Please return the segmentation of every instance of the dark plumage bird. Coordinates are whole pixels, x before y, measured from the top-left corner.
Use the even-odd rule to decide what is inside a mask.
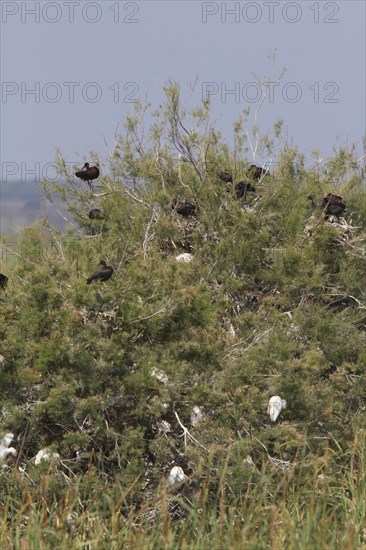
[[[109,374],[113,376],[121,376],[125,375],[128,371],[128,367],[127,367],[124,365],[116,365],[118,366],[114,366],[109,369]]]
[[[338,218],[343,215],[343,214],[346,209],[346,205],[342,197],[333,193],[329,193],[326,197],[324,197],[321,203],[321,208],[325,209],[326,214],[335,216]]]
[[[174,210],[180,215],[184,217],[188,217],[194,213],[196,209],[195,205],[186,201],[181,201],[175,198],[174,198],[172,202],[172,209]]]
[[[266,171],[266,170],[254,164],[251,164],[246,173],[247,176],[257,181],[260,180],[263,175],[268,174],[270,173]]]
[[[1,273],[0,276],[0,286],[1,288],[5,288],[7,285],[8,281],[8,277],[5,275]]]
[[[243,197],[245,198],[247,193],[255,193],[256,191],[255,187],[249,182],[243,181],[242,181],[235,185],[237,198],[239,199]]]
[[[94,280],[106,281],[112,277],[113,273],[113,269],[111,266],[107,266],[106,262],[104,260],[100,260],[100,262],[99,262],[103,267],[91,275],[87,280],[87,284],[89,285]]]
[[[218,176],[223,182],[228,183],[233,183],[233,178],[231,173],[226,171],[223,171],[219,173]]]
[[[103,215],[101,210],[97,208],[93,208],[89,213],[88,216],[90,219],[103,220],[106,218]]]
[[[321,204],[320,202],[319,208],[325,212],[325,216],[326,220],[330,215],[332,215],[339,219],[343,214],[346,209],[346,205],[342,197],[333,193],[328,193],[328,195],[322,199]],[[306,200],[309,200],[314,208],[318,207],[317,206],[314,201],[311,195],[306,196]]]
[[[90,167],[89,163],[87,161],[83,166],[82,170],[75,173],[75,176],[84,181],[87,181],[90,186],[92,181],[98,178],[100,174],[99,167],[95,166]]]

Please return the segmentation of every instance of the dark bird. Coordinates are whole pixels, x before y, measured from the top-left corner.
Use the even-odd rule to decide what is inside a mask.
[[[343,215],[343,214],[346,209],[346,205],[342,197],[333,193],[329,193],[326,197],[324,197],[321,203],[321,208],[325,210],[326,214],[335,216],[338,218]]]
[[[321,204],[320,202],[319,208],[325,212],[325,219],[332,215],[339,219],[343,214],[346,209],[346,205],[342,197],[333,193],[328,193],[328,195],[322,199]],[[313,207],[316,208],[317,206],[314,201],[311,195],[306,196],[306,200],[310,201]]]
[[[235,185],[237,198],[239,199],[243,197],[245,198],[248,192],[249,193],[255,193],[256,191],[255,187],[249,182],[243,181],[242,181]]]
[[[93,208],[89,213],[88,216],[90,219],[103,220],[106,218],[103,215],[101,210],[97,208]]]
[[[172,209],[176,211],[178,214],[184,217],[188,217],[194,213],[196,209],[195,205],[186,201],[180,201],[176,198],[174,198],[172,202]]]
[[[84,181],[87,181],[90,186],[92,181],[98,178],[100,174],[99,167],[95,166],[90,167],[89,163],[87,161],[83,166],[82,170],[75,173],[75,176],[79,178]]]
[[[109,373],[113,376],[122,376],[124,375],[134,367],[136,366],[135,362],[133,361],[129,355],[128,355],[123,358],[123,363],[116,365],[112,366],[109,370]]]
[[[228,183],[233,183],[233,178],[231,173],[226,171],[225,171],[218,173],[218,176],[223,182]]]
[[[265,169],[260,167],[254,164],[251,164],[246,173],[247,177],[251,177],[253,179],[257,181],[261,179],[262,176],[270,173]]]
[[[8,281],[8,277],[5,275],[1,273],[0,276],[0,286],[1,288],[5,288],[7,285]]]
[[[104,260],[100,260],[100,262],[99,262],[103,267],[91,275],[87,280],[87,284],[89,285],[94,280],[106,281],[111,278],[111,277],[113,273],[113,269],[111,266],[107,266],[106,262]]]
[[[117,365],[119,366],[114,366],[109,369],[109,374],[113,376],[121,376],[125,375],[128,370],[128,368],[124,365]]]

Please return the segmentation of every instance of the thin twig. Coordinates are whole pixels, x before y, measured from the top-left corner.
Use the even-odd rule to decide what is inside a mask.
[[[147,320],[161,313],[165,313],[170,302],[168,302],[163,308],[154,313],[150,315],[145,317],[141,317],[130,322],[133,324],[142,321]]]
[[[269,333],[271,329],[266,330],[266,331],[259,335],[242,351],[245,352],[247,351],[261,339],[268,333]],[[246,340],[241,340],[241,341],[232,345],[225,350],[224,351],[224,357],[228,356],[227,355],[227,352],[231,350],[231,349],[240,345],[248,340],[244,339]],[[252,335],[254,335],[256,331],[254,331]]]
[[[154,221],[156,221],[157,215],[155,209],[153,209],[152,215],[147,227],[144,238],[143,244],[144,260],[146,259],[147,254],[147,250],[149,238],[149,231],[151,226]]]
[[[183,430],[183,434],[179,437],[184,437],[184,443],[186,448],[187,444],[187,439],[192,442],[199,446],[208,452],[208,449],[192,436],[188,429],[184,426],[179,417],[177,413],[177,412],[174,411],[174,413],[180,426]]]
[[[37,267],[37,268],[44,269],[42,266],[26,258],[20,254],[19,254],[13,250],[7,247],[5,244],[1,243],[0,246],[0,247],[5,248],[5,250],[27,262]]]

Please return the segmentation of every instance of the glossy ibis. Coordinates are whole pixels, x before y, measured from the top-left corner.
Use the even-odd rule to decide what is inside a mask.
[[[319,206],[320,210],[324,210],[326,219],[332,215],[339,219],[343,214],[346,209],[346,205],[342,197],[333,193],[328,193],[326,197],[323,198]],[[317,206],[314,201],[311,195],[306,196],[306,200],[310,201],[313,207],[316,208]]]
[[[8,277],[5,275],[1,273],[0,276],[0,286],[1,288],[5,288],[7,285],[8,281]]]
[[[233,183],[233,178],[231,173],[226,171],[223,171],[219,173],[218,176],[223,182],[228,183]]]
[[[178,199],[174,198],[172,202],[172,209],[174,210],[180,215],[187,218],[188,217],[194,213],[196,209],[195,205],[186,201],[179,201]]]
[[[92,208],[94,209],[91,209],[88,215],[89,218],[92,219],[100,220],[104,220],[105,218],[103,215],[101,210],[97,208]]]
[[[116,376],[125,375],[128,369],[123,365],[121,366],[114,366],[109,369],[109,374],[113,376]]]
[[[111,266],[107,266],[106,262],[104,260],[100,260],[100,262],[99,262],[103,267],[91,275],[87,280],[87,284],[89,285],[94,280],[106,281],[112,277],[113,273],[113,269]]]
[[[260,180],[263,175],[268,174],[267,170],[254,164],[251,164],[246,173],[247,176],[257,181]]]
[[[246,198],[246,194],[249,193],[255,193],[256,191],[255,187],[249,182],[243,181],[242,181],[235,185],[237,198],[239,199],[243,197]]]
[[[83,167],[81,171],[75,172],[75,176],[84,181],[88,182],[89,186],[91,186],[91,181],[92,181],[98,178],[100,174],[99,167],[95,166],[90,167],[89,163],[87,162],[86,162]]]

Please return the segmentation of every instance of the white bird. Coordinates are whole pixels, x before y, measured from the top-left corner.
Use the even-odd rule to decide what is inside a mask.
[[[192,409],[190,417],[190,420],[193,427],[194,427],[203,419],[204,415],[201,408],[197,406],[194,406]]]
[[[16,456],[17,452],[15,448],[11,447],[9,447],[10,443],[12,442],[14,438],[14,434],[10,433],[8,433],[1,439],[0,444],[0,462],[4,461],[8,455],[12,454],[10,455]]]
[[[60,455],[56,452],[52,452],[48,451],[45,449],[41,449],[37,454],[35,458],[35,465],[39,465],[42,461],[49,461],[52,459],[59,459]]]
[[[274,396],[270,398],[267,411],[267,414],[269,414],[271,421],[274,422],[276,421],[278,417],[282,410],[286,408],[287,404],[286,400],[282,399],[278,396]]]
[[[0,444],[5,447],[9,447],[10,443],[12,442],[14,438],[14,434],[12,433],[6,433],[1,440]]]
[[[166,374],[162,371],[161,370],[154,367],[150,371],[150,375],[155,378],[159,381],[165,385],[168,384],[169,379],[168,378]]]
[[[193,257],[190,253],[183,253],[175,257],[176,261],[180,262],[189,263],[192,261]]]
[[[177,466],[174,466],[171,470],[167,479],[166,483],[168,487],[171,487],[176,484],[179,483],[184,482],[187,477],[181,467]]]

